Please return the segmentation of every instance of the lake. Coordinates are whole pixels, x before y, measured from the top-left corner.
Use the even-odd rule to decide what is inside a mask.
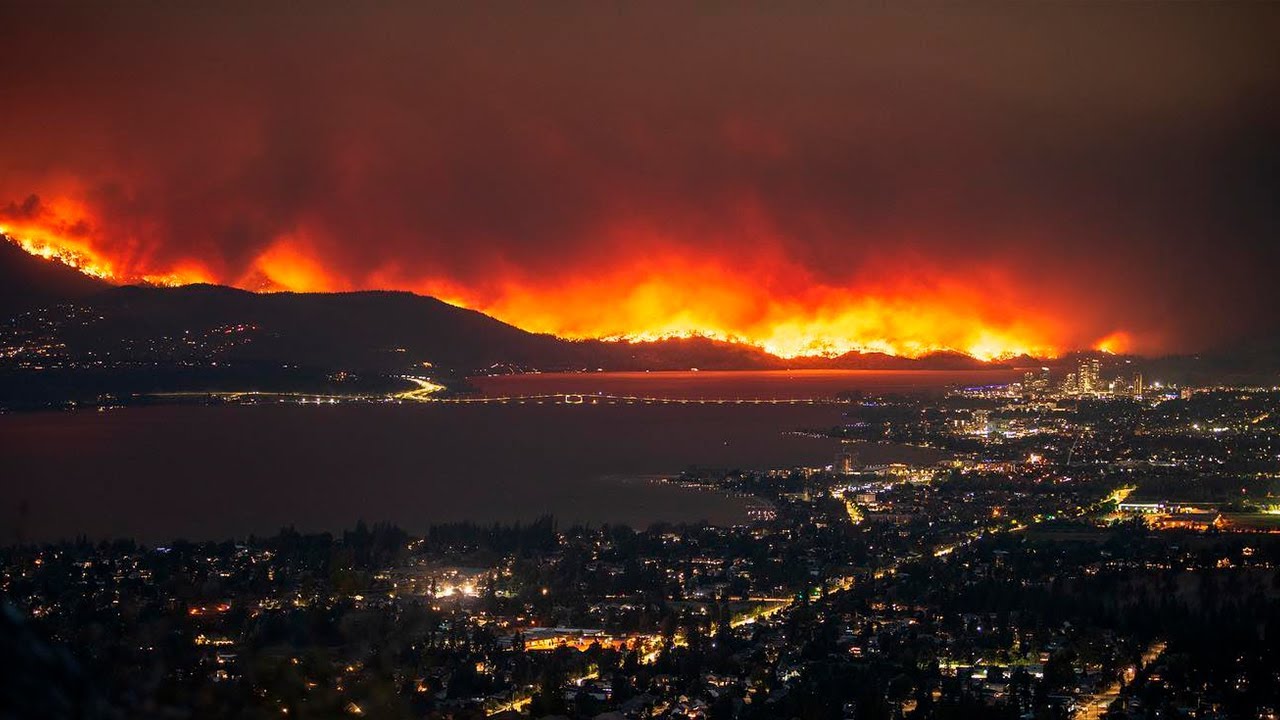
[[[0,509],[0,541],[57,539],[83,533],[92,538],[132,536],[154,543],[181,537],[203,539],[271,533],[290,523],[302,530],[341,530],[359,521],[392,521],[415,533],[443,521],[512,522],[551,513],[564,522],[650,524],[657,521],[732,523],[744,519],[745,499],[653,482],[648,476],[675,474],[691,465],[750,468],[829,464],[838,448],[836,441],[790,434],[789,430],[837,426],[846,408],[837,405],[451,404],[350,403],[330,405],[266,403],[257,405],[135,407],[104,412],[19,413],[0,416],[3,499]],[[477,380],[486,394],[600,393],[676,397],[806,397],[860,387],[871,390],[935,389],[954,384],[979,384],[972,373],[822,373],[807,374],[745,373],[652,373],[525,375]],[[935,459],[930,450],[874,445],[857,449],[864,462]],[[993,382],[1003,375],[978,374]]]

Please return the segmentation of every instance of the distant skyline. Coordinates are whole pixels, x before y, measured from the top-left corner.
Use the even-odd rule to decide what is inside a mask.
[[[702,335],[748,341],[783,356],[863,350],[912,356],[947,348],[983,358],[1089,349],[1154,354],[1212,349],[1280,333],[1280,208],[1280,7],[1263,4],[883,5],[714,9],[670,4],[446,8],[416,4],[308,3],[305,13],[281,5],[45,2],[0,6],[10,70],[0,80],[6,103],[0,126],[0,227],[33,250],[62,254],[117,282],[214,282],[255,290],[407,289],[479,310],[524,329],[574,337]]]

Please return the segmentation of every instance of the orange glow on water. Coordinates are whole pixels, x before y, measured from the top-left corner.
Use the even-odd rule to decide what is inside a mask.
[[[282,234],[251,259],[244,270],[217,271],[197,260],[153,264],[144,255],[108,249],[95,241],[93,225],[76,219],[83,208],[60,202],[31,222],[4,222],[8,234],[27,252],[64,263],[85,273],[114,282],[171,285],[213,281],[255,291],[327,292],[366,289],[407,289],[483,312],[523,329],[575,339],[600,338],[639,341],[676,337],[702,337],[751,344],[779,357],[836,356],[851,352],[871,352],[910,357],[951,350],[984,360],[1019,356],[1054,357],[1069,349],[1077,331],[1043,308],[1026,307],[1018,284],[995,269],[955,274],[914,261],[906,269],[890,266],[861,268],[840,283],[820,278],[780,254],[768,252],[728,259],[681,249],[604,264],[566,260],[564,271],[551,276],[534,275],[515,268],[498,268],[475,282],[398,268],[355,276],[344,273],[305,233]],[[1133,346],[1127,333],[1117,331],[1095,342],[1094,349],[1127,353]]]

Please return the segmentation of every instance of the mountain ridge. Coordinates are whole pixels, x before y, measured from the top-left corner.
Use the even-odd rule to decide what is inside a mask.
[[[1069,353],[1055,360],[1020,357],[988,363],[958,352],[941,352],[914,359],[878,353],[848,353],[835,357],[779,358],[753,345],[696,337],[643,341],[566,339],[527,331],[476,311],[408,291],[376,290],[329,293],[255,292],[210,283],[182,286],[112,285],[83,277],[76,270],[27,254],[9,243],[0,243],[0,278],[15,277],[8,303],[0,306],[0,345],[15,350],[0,359],[0,407],[40,407],[73,399],[86,402],[167,392],[206,392],[239,390],[383,394],[405,390],[407,376],[429,377],[453,391],[466,390],[468,376],[536,371],[784,370],[855,369],[878,370],[962,370],[1071,365],[1079,356],[1099,353]],[[1247,365],[1223,357],[1176,356],[1141,361],[1143,366],[1169,377],[1216,379],[1226,369],[1242,377],[1274,377],[1274,358],[1269,356]],[[1108,356],[1108,363],[1138,362],[1138,358]]]
[[[887,370],[969,370],[1070,364],[1076,353],[1052,361],[1022,356],[991,363],[951,350],[915,358],[856,352],[835,356],[780,358],[754,345],[697,337],[637,341],[564,338],[526,331],[485,314],[432,297],[399,290],[367,290],[326,293],[250,291],[221,285],[113,285],[84,276],[72,267],[31,255],[9,242],[0,243],[0,278],[15,277],[7,304],[0,305],[0,345],[19,350],[0,361],[0,402],[6,392],[39,396],[40,384],[80,397],[177,391],[219,391],[231,389],[388,392],[405,384],[405,376],[430,377],[453,389],[465,388],[467,376],[534,371],[791,370],[850,369]],[[1187,360],[1170,367],[1210,367]]]
[[[943,369],[1002,367],[957,353],[941,353],[914,360],[876,353],[851,353],[836,357],[779,358],[755,346],[698,337],[642,341],[562,339],[550,334],[532,333],[473,310],[456,306],[436,298],[403,291],[380,290],[325,293],[274,292],[258,293],[224,286],[207,284],[170,287],[123,285],[78,300],[98,313],[99,320],[90,331],[76,331],[67,336],[76,343],[91,343],[96,337],[140,339],[246,324],[261,332],[253,342],[254,351],[232,353],[233,358],[301,363],[323,358],[326,366],[353,368],[360,371],[401,372],[414,368],[440,367],[467,373],[497,366],[545,370],[772,369],[925,367]]]
[[[87,274],[65,263],[32,255],[25,250],[7,235],[0,234],[0,316],[48,303],[83,298],[116,286]]]
[[[1004,366],[1003,361],[987,362],[956,351],[941,351],[913,359],[875,352],[851,352],[836,356],[805,356],[790,358],[776,356],[751,343],[701,337],[665,338],[645,341],[561,338],[553,335],[526,331],[480,312],[457,306],[433,297],[400,290],[362,290],[319,293],[288,291],[258,292],[222,285],[203,283],[178,286],[115,284],[84,274],[80,269],[56,258],[44,258],[28,253],[10,236],[0,235],[0,279],[9,292],[0,295],[0,316],[45,305],[73,301],[118,308],[128,298],[148,304],[146,317],[158,322],[165,313],[152,301],[164,293],[187,311],[211,309],[196,300],[223,301],[244,311],[253,306],[277,307],[291,303],[314,306],[346,314],[381,303],[418,316],[429,325],[469,325],[482,336],[466,341],[474,352],[438,353],[445,361],[519,366],[594,369],[607,365],[611,369],[685,369],[704,366],[708,369],[885,368],[924,367],[951,369]],[[367,314],[358,325],[382,325],[385,319]],[[492,352],[499,339],[511,344],[505,355]],[[304,327],[310,326],[305,317],[296,317]],[[440,317],[423,318],[432,311]],[[260,303],[250,298],[270,298]],[[487,326],[479,317],[496,324]]]

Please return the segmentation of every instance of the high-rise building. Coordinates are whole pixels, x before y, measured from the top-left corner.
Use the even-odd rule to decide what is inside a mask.
[[[855,454],[851,452],[843,451],[836,454],[834,466],[835,473],[847,475],[854,473]]]
[[[1039,393],[1044,393],[1050,391],[1052,387],[1050,383],[1050,372],[1048,367],[1042,367],[1037,371],[1029,370],[1024,373],[1022,387],[1025,394]]]
[[[1144,390],[1143,383],[1143,378],[1141,372],[1136,372],[1133,379],[1132,388],[1133,397],[1136,399],[1142,399]]]
[[[1102,390],[1101,379],[1101,362],[1096,358],[1080,358],[1077,375],[1077,390],[1082,393],[1097,392]]]

